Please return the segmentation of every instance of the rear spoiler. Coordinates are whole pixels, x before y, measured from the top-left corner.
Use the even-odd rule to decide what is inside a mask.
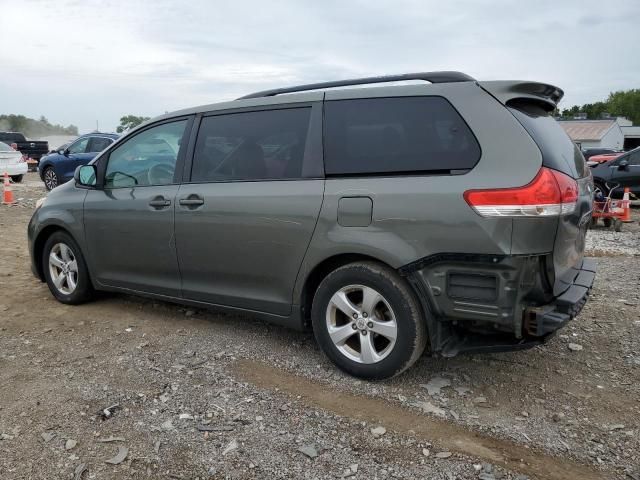
[[[478,83],[481,87],[499,101],[506,105],[515,100],[532,100],[541,105],[545,110],[552,111],[556,108],[559,101],[563,98],[564,94],[563,90],[552,85],[543,83],[526,81],[487,81]]]

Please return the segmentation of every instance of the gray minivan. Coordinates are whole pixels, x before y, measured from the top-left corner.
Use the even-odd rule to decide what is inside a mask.
[[[234,101],[188,109],[154,118],[120,139],[88,165],[77,168],[74,181],[52,190],[34,213],[27,230],[33,270],[60,302],[74,304],[87,301],[95,290],[127,292],[190,305],[248,312],[276,323],[300,329],[311,328],[322,350],[339,368],[362,378],[381,379],[403,372],[425,351],[443,355],[523,349],[540,344],[576,315],[584,305],[595,276],[594,261],[583,258],[585,234],[591,216],[592,182],[582,155],[551,115],[564,92],[544,83],[517,81],[479,82],[459,72],[434,72],[330,82],[259,92]],[[362,88],[339,87],[416,80],[424,83]]]

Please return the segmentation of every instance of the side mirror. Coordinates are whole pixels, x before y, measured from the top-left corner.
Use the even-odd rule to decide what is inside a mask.
[[[618,163],[618,170],[627,170],[629,165],[628,160],[624,159]]]
[[[92,187],[96,186],[97,180],[97,170],[95,165],[83,165],[78,167],[77,167],[74,173],[74,179],[77,184],[83,186]]]

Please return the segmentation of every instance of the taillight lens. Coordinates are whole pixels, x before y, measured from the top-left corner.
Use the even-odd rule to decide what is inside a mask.
[[[556,216],[575,212],[578,198],[578,184],[573,178],[557,171],[543,167],[529,184],[521,187],[500,189],[467,190],[464,194],[465,201],[482,217],[529,217]]]

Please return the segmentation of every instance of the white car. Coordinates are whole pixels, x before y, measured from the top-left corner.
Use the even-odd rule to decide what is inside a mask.
[[[28,170],[28,164],[24,159],[22,153],[14,149],[10,146],[0,141],[0,177],[4,177],[5,171],[15,183],[20,182]]]

